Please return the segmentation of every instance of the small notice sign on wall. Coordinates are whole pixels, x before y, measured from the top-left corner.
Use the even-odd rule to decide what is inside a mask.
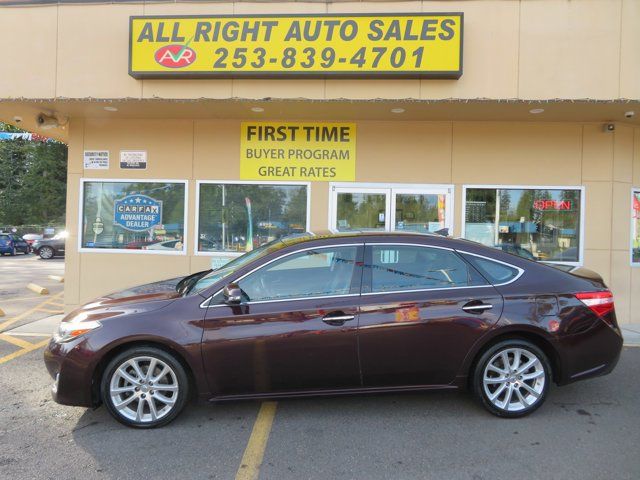
[[[109,169],[109,151],[94,151],[84,150],[83,167],[85,169]]]
[[[120,151],[120,169],[147,169],[147,151]]]

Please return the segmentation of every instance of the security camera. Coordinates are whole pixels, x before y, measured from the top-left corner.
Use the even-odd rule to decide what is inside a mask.
[[[607,123],[603,125],[603,131],[608,133],[616,131],[615,130],[615,124],[611,123]]]
[[[635,115],[635,111],[628,111],[624,113],[625,118],[633,118]]]
[[[59,126],[58,120],[56,117],[47,115],[41,112],[36,118],[36,124],[42,129],[49,129],[54,128]]]

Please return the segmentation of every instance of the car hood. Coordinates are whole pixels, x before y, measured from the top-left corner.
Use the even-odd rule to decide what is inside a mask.
[[[181,296],[176,290],[176,286],[183,277],[174,278],[133,287],[100,297],[80,307],[67,315],[62,321],[69,321],[80,317],[84,320],[95,320],[102,318],[127,314],[153,311],[162,308]]]

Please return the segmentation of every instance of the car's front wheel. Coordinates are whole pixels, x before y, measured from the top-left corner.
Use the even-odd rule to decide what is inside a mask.
[[[40,248],[39,253],[40,258],[41,258],[45,260],[50,259],[54,257],[54,250],[50,247],[46,246],[44,246]]]
[[[500,342],[493,346],[483,353],[476,365],[473,381],[474,392],[486,409],[498,416],[511,418],[525,416],[540,407],[545,400],[551,380],[551,369],[548,359],[542,350],[534,344],[525,340],[514,339]]]
[[[102,400],[111,414],[119,421],[128,426],[139,428],[150,428],[162,426],[172,421],[186,405],[189,387],[187,374],[181,364],[175,357],[161,349],[150,347],[135,347],[116,356],[105,369],[101,384]]]

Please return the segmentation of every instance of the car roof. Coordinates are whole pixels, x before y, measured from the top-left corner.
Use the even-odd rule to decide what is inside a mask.
[[[356,241],[367,240],[380,242],[389,241],[396,242],[406,240],[431,240],[435,243],[442,244],[456,244],[460,247],[471,245],[481,245],[465,239],[455,238],[433,233],[411,232],[406,232],[356,231],[342,232],[320,231],[314,231],[291,235],[280,238],[280,241],[286,246],[291,246],[308,242],[312,242],[320,240],[326,240],[332,244],[331,240],[346,239],[350,239]]]

